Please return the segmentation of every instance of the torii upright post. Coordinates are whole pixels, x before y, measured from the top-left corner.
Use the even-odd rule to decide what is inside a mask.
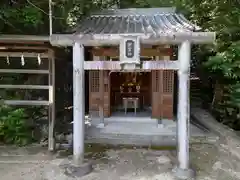
[[[75,164],[80,164],[83,162],[84,154],[84,122],[85,116],[84,85],[84,69],[83,65],[84,61],[84,47],[78,43],[75,43],[73,47],[73,115],[74,119],[73,128],[73,159]]]
[[[191,47],[191,43],[188,41],[184,41],[179,45],[178,58],[179,64],[180,66],[178,72],[178,79],[179,83],[178,92],[178,114],[177,112],[178,118],[177,126],[178,150],[178,165],[174,171],[176,176],[180,179],[190,179],[194,177],[194,171],[189,168],[189,134],[190,116],[189,91],[189,85],[190,67]]]
[[[91,164],[84,161],[84,139],[85,131],[84,133],[85,125],[85,98],[84,100],[85,92],[84,94],[85,88],[84,67],[84,48],[82,44],[75,42],[73,46],[73,119],[73,166],[76,168],[72,168],[70,169],[74,171],[70,173],[79,177],[80,177],[85,175],[91,172],[92,168]]]

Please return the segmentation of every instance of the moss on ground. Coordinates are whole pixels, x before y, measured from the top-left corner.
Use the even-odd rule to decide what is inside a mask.
[[[85,150],[86,156],[87,158],[91,158],[96,159],[101,158],[106,156],[106,151],[111,150],[129,149],[149,149],[153,150],[162,151],[176,150],[176,146],[153,146],[149,147],[143,146],[125,145],[118,145],[112,146],[114,145],[98,144],[86,144],[85,146]]]
[[[101,144],[97,144],[93,143],[95,144],[85,144],[85,158],[94,159],[99,159],[105,157],[108,150],[112,150],[129,149],[147,149],[159,151],[167,151],[176,150],[176,146],[143,146],[125,145],[113,145]],[[68,149],[66,150],[62,150],[59,154],[60,157],[72,155],[72,149]]]

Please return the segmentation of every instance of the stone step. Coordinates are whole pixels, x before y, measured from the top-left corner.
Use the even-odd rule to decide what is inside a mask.
[[[87,139],[96,138],[113,139],[123,139],[127,140],[125,139],[136,140],[147,140],[149,141],[154,140],[154,141],[159,139],[163,140],[161,139],[174,139],[174,140],[176,139],[176,135],[153,135],[149,136],[145,135],[131,135],[121,134],[117,135],[109,134],[90,134],[89,136],[89,133],[86,137]],[[195,136],[190,136],[194,138],[201,137],[205,137],[208,135],[193,135]]]
[[[95,133],[97,134],[89,134],[85,137],[90,138],[104,138],[108,139],[106,138],[113,139],[134,139],[138,140],[136,139],[146,140],[150,140],[155,136],[140,135],[136,135],[120,134],[116,135],[112,134],[104,134],[98,133],[100,134]]]
[[[87,133],[86,137],[86,141],[90,143],[100,143],[118,145],[116,144],[130,145],[155,146],[175,146],[176,144],[176,135],[151,135],[123,134],[104,133],[99,130],[93,130],[92,128],[92,131]],[[196,134],[190,138],[195,142],[196,142],[197,139],[201,139],[206,140],[208,135],[208,133],[205,134],[207,135],[201,134],[198,135]]]
[[[157,138],[154,139],[150,138],[141,138],[143,139],[135,138],[118,138],[108,137],[104,137],[100,136],[102,137],[88,137],[86,140],[87,143],[98,143],[102,144],[119,145],[127,145],[146,146],[175,146],[177,145],[176,136],[175,138],[171,137],[164,137],[164,136]],[[191,137],[190,140],[190,144],[201,143],[214,143],[218,140],[217,137],[213,136],[204,136],[202,137]]]
[[[151,145],[151,141],[147,140],[128,139],[124,139],[120,138],[119,139],[113,138],[107,138],[100,137],[96,138],[89,138],[85,141],[88,143],[95,143],[114,145],[130,145],[145,146],[149,146]]]
[[[176,145],[176,138],[172,137],[158,137],[152,138],[154,137],[135,138],[131,137],[126,138],[120,137],[100,136],[101,137],[89,137],[85,140],[89,143],[99,143],[115,145],[129,145],[148,146],[172,146]]]

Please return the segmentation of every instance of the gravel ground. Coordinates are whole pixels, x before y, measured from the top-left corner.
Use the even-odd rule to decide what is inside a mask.
[[[80,180],[174,180],[171,170],[176,162],[176,151],[158,151],[143,149],[123,149],[109,149],[102,153],[102,155],[95,156],[94,165],[94,171],[90,174],[82,178],[77,178]],[[37,147],[28,149],[22,148],[17,148],[15,149],[6,147],[4,148],[0,148],[0,170],[1,180],[69,180],[74,179],[64,175],[62,169],[58,168],[60,164],[64,163],[64,159],[58,158],[54,158],[46,154],[46,150]],[[240,179],[240,164],[237,158],[230,154],[226,149],[218,148],[218,142],[215,144],[196,144],[191,146],[191,161],[192,165],[197,172],[197,180],[236,180]]]

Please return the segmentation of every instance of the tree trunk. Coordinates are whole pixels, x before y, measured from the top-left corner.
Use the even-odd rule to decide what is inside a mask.
[[[217,80],[214,86],[214,93],[211,105],[211,109],[215,109],[213,108],[222,101],[223,93],[223,88],[222,84],[220,84]]]

